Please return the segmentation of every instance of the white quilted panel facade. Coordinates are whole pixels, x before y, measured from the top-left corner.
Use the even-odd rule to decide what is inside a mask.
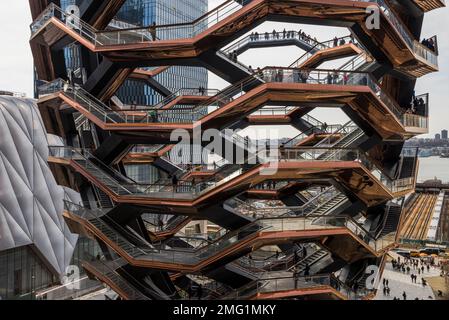
[[[57,184],[47,163],[48,153],[48,144],[47,135],[37,107],[33,100],[28,99],[0,96],[0,251],[31,244],[35,246],[59,275],[63,275],[70,262],[77,240],[77,235],[71,234],[62,216],[64,196],[68,197],[74,202],[80,202],[80,196],[72,190],[66,190]]]

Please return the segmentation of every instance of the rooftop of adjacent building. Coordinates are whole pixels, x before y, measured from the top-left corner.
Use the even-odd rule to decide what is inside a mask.
[[[26,93],[18,92],[8,91],[4,90],[0,90],[0,96],[9,96],[21,98],[25,98],[27,96]]]

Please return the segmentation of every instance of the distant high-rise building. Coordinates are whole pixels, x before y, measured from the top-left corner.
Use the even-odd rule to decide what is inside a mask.
[[[448,138],[448,130],[442,130],[441,137],[442,139],[447,140]]]
[[[441,135],[440,134],[436,134],[435,136],[435,140],[441,140]]]
[[[154,22],[158,25],[166,25],[184,23],[188,23],[193,21],[207,12],[208,4],[206,0],[145,0],[141,1],[133,0],[127,0],[116,16],[116,20],[137,26],[149,26]],[[161,84],[171,92],[175,92],[182,88],[197,88],[202,87],[206,88],[208,84],[208,74],[206,68],[179,66],[173,66],[166,71],[154,78]],[[117,93],[117,95],[124,103],[131,104],[135,103],[139,105],[151,105],[159,103],[164,97],[146,84],[144,82],[128,79]],[[178,28],[170,31],[178,37],[186,36],[187,29]]]

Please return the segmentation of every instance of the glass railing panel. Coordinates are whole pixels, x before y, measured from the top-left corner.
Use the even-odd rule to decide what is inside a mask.
[[[99,32],[78,18],[71,15],[65,12],[60,8],[53,4],[49,5],[47,9],[33,22],[30,28],[33,35],[36,33],[53,17],[67,24],[70,28],[84,37],[95,45],[103,46],[145,42],[159,40],[171,40],[183,38],[192,38],[228,17],[239,10],[242,7],[239,0],[229,0],[224,3],[192,23],[161,26],[114,30],[101,31]]]
[[[415,54],[422,58],[427,62],[432,65],[437,69],[439,64],[438,59],[438,54],[430,49],[424,45],[415,40],[413,44],[413,50]]]
[[[181,181],[175,186],[169,182],[150,184],[152,185],[138,184],[132,184],[119,182],[107,174],[89,159],[94,159],[99,162],[90,152],[84,150],[80,151],[63,148],[51,147],[50,154],[54,156],[76,161],[85,168],[88,172],[118,195],[130,195],[142,197],[147,197],[150,195],[155,198],[160,197],[192,199],[235,178],[242,174],[244,170],[240,165],[226,166],[221,167],[225,170],[224,178],[215,176],[210,180],[192,184],[193,182]],[[358,150],[354,149],[336,148],[301,148],[289,149],[281,148],[277,160],[279,161],[358,161],[364,165],[387,188],[392,192],[401,192],[413,188],[414,184],[414,177],[397,180],[392,180],[384,175],[366,156]],[[126,180],[125,176],[122,180]]]
[[[192,23],[150,27],[150,26],[143,28],[136,28],[124,30],[106,31],[98,32],[96,40],[104,45],[113,45],[135,43],[159,40],[171,40],[192,38],[198,35],[214,25],[222,21],[239,10],[241,8],[240,1],[227,0],[228,1],[219,6],[194,22]]]
[[[429,128],[429,121],[428,117],[421,116],[412,114],[407,114],[407,113],[403,115],[403,117],[402,122],[405,127],[413,127],[427,129]]]
[[[159,40],[170,40],[186,38],[192,38],[241,9],[240,1],[229,0],[213,10],[193,23],[181,24],[174,25],[127,29],[99,32],[86,23],[82,21],[77,17],[68,14],[52,3],[33,23],[30,27],[33,36],[36,33],[52,18],[56,18],[65,23],[73,30],[94,44],[102,46],[107,45],[114,45],[145,42]],[[404,24],[389,7],[386,1],[382,0],[352,0],[352,1],[377,3],[385,15],[413,52],[434,66],[438,65],[437,54],[415,40]],[[317,49],[326,48],[325,42],[316,44]],[[307,58],[302,57],[292,65],[298,66],[301,61]],[[329,47],[333,44],[333,39],[328,43]],[[268,34],[269,39],[274,34]],[[254,39],[253,35],[247,39]],[[279,32],[274,35],[277,38]],[[263,40],[267,35],[263,34]],[[298,36],[296,32],[294,36]]]
[[[263,232],[267,231],[272,232],[330,229],[341,228],[346,228],[363,241],[369,245],[375,250],[381,250],[394,243],[395,236],[387,235],[381,239],[375,239],[361,226],[356,223],[352,218],[345,216],[318,216],[283,218],[270,218],[260,219],[238,230],[229,233],[209,244],[196,250],[188,249],[155,249],[148,247],[137,247],[118,234],[116,230],[122,230],[122,232],[131,236],[129,232],[123,229],[112,220],[108,222],[115,224],[111,227],[96,215],[104,213],[86,209],[78,205],[65,201],[65,208],[70,212],[77,215],[86,220],[95,221],[95,227],[102,233],[106,232],[108,239],[124,250],[133,257],[138,257],[141,259],[153,261],[163,261],[177,263],[181,262],[193,264],[213,256],[234,245],[250,237],[254,236],[256,232]]]
[[[271,116],[286,115],[300,108],[298,107],[268,107],[270,108],[265,107],[256,111],[251,114],[253,116]]]
[[[295,40],[300,41],[307,45],[314,47],[312,50],[318,50],[322,44],[315,39],[309,36],[302,32],[300,33],[297,31],[284,31],[277,32],[275,31],[271,32],[253,33],[233,44],[224,49],[223,52],[227,54],[237,51],[241,48],[245,46],[249,43],[260,42],[258,43],[278,41]]]
[[[404,110],[397,105],[395,101],[382,91],[378,83],[367,73],[349,72],[345,72],[322,70],[307,70],[307,78],[300,79],[299,73],[305,70],[286,68],[266,68],[257,72],[254,77],[250,77],[238,84],[230,87],[221,92],[204,103],[200,104],[193,108],[173,108],[166,110],[150,110],[147,112],[118,112],[110,110],[106,105],[80,88],[71,86],[64,85],[63,89],[66,95],[78,102],[90,112],[97,116],[101,120],[107,123],[152,123],[156,122],[167,123],[191,123],[200,119],[204,116],[226,105],[231,101],[247,93],[244,89],[249,84],[258,84],[262,81],[267,82],[299,83],[316,84],[347,85],[361,85],[368,86],[376,95],[395,115],[399,119],[403,119]],[[307,114],[304,119],[314,125],[323,127],[322,123]],[[43,88],[44,92],[48,92],[59,89],[62,82],[58,82],[51,88]],[[292,109],[284,108],[285,113]]]
[[[344,37],[338,38],[319,43],[316,43],[316,44],[311,50],[307,52],[289,66],[291,67],[298,68],[302,66],[305,62],[315,55],[317,51],[328,49],[344,45],[350,43],[360,46],[355,40],[354,37],[350,36],[346,36]]]
[[[252,297],[259,293],[269,293],[291,291],[317,287],[329,287],[341,293],[345,297],[349,299],[361,299],[366,293],[360,291],[356,293],[346,285],[332,275],[293,276],[275,277],[270,278],[270,273],[267,273],[265,277],[259,280],[253,282],[224,297],[224,299],[247,299]]]
[[[72,15],[64,11],[53,3],[51,3],[43,13],[32,23],[30,27],[32,35],[33,36],[40,31],[43,26],[49,21],[53,18],[55,18],[64,23],[69,28],[74,32],[85,38],[85,39],[94,44],[97,44],[97,31],[91,26],[85,22],[75,15]]]

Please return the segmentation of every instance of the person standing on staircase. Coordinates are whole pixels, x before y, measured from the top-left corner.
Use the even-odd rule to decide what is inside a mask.
[[[178,183],[179,181],[176,175],[173,175],[172,178],[173,191],[176,192],[177,192],[178,188]]]
[[[149,31],[152,38],[152,41],[156,41],[157,39],[156,22],[153,22],[151,26],[149,27]]]

